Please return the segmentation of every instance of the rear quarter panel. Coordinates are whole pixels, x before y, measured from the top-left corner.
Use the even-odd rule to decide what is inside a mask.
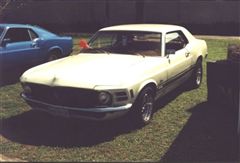
[[[48,54],[51,50],[58,49],[61,51],[62,55],[62,57],[68,56],[72,51],[73,44],[72,39],[71,37],[55,37],[53,38],[49,38],[45,40],[44,45],[45,45],[44,49],[48,51],[47,52]]]
[[[191,41],[188,47],[187,47],[191,53],[191,54],[193,58],[193,64],[195,64],[197,60],[201,55],[203,59],[206,58],[207,54],[208,54],[207,49],[207,45],[205,41],[203,40],[198,39],[195,39],[191,40]]]
[[[193,60],[192,59],[192,64],[195,64],[199,56],[203,56],[201,57],[206,58],[207,54],[208,54],[207,49],[207,45],[205,40],[197,39],[186,29],[184,28],[182,28],[182,30],[184,34],[187,38],[189,42],[189,43],[186,48],[189,50],[192,56]]]
[[[199,57],[201,55],[204,59],[208,53],[207,50],[207,45],[205,40],[197,39],[195,41],[195,48],[196,52],[198,55]]]

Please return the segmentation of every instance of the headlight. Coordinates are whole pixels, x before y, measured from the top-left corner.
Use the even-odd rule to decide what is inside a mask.
[[[112,101],[112,99],[111,95],[107,92],[100,92],[98,96],[98,99],[101,105],[110,105]]]
[[[32,92],[32,91],[31,87],[27,85],[23,85],[23,87],[24,93],[29,94],[33,93]]]

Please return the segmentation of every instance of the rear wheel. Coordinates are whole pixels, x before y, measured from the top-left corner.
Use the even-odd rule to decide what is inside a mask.
[[[150,123],[151,120],[153,115],[154,103],[154,96],[153,89],[151,87],[147,87],[142,90],[134,104],[132,113],[132,117],[135,123],[142,126],[147,124]]]
[[[60,58],[60,52],[56,51],[52,51],[52,53],[51,51],[47,59],[47,62],[49,62],[57,59]]]
[[[202,68],[202,61],[200,60],[198,60],[195,67],[194,71],[191,78],[191,86],[194,88],[199,88],[202,82],[203,69]]]

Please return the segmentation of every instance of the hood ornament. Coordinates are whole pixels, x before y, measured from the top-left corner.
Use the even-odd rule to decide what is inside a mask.
[[[50,83],[51,86],[54,86],[54,82],[55,83],[57,79],[55,75]]]

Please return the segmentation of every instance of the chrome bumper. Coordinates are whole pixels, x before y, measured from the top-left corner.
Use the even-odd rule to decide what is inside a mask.
[[[84,119],[97,120],[102,120],[113,119],[121,116],[128,112],[129,110],[132,106],[130,103],[122,106],[116,107],[107,107],[99,108],[101,107],[95,108],[79,108],[62,106],[54,105],[50,104],[27,97],[24,93],[21,93],[20,95],[32,108],[33,109],[41,110],[49,113],[53,115],[61,116],[66,117],[75,117]]]

